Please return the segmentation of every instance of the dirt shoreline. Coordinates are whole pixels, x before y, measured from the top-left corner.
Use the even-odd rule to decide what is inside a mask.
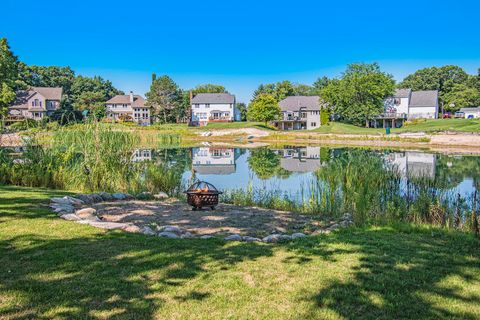
[[[312,132],[287,132],[269,131],[252,128],[242,129],[223,129],[199,131],[196,135],[181,136],[185,142],[201,143],[206,145],[251,148],[272,145],[290,145],[295,144],[302,145],[312,145],[316,144],[342,146],[379,148],[414,149],[428,151],[457,154],[480,154],[480,133],[470,133],[450,132],[431,134],[421,133],[408,133],[385,135],[336,134],[327,134]],[[24,145],[24,141],[20,135],[15,133],[0,135],[0,147],[16,147]]]

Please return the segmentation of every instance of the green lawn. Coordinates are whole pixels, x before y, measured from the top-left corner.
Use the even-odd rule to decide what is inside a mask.
[[[178,319],[411,319],[480,319],[480,241],[466,234],[405,226],[352,229],[333,234],[303,239],[287,244],[271,245],[251,243],[227,243],[221,240],[171,240],[117,231],[106,231],[58,219],[45,205],[48,198],[60,193],[43,189],[0,187],[0,319],[71,319],[75,318]]]
[[[429,133],[446,131],[469,132],[480,132],[480,119],[437,119],[435,120],[427,120],[423,122],[408,125],[401,128],[391,130],[392,133],[417,132],[425,132]],[[321,133],[342,134],[372,134],[385,133],[385,128],[371,128],[359,127],[349,124],[337,122],[332,122],[312,131]]]

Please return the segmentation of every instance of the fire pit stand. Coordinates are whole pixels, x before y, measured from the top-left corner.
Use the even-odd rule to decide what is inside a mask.
[[[189,205],[191,205],[193,210],[201,209],[203,207],[209,207],[214,210],[219,201],[219,196],[223,192],[218,191],[213,185],[207,182],[202,181],[198,181],[190,186],[185,192],[187,195],[187,201]]]

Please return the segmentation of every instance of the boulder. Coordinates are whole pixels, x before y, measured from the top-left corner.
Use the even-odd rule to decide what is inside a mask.
[[[128,195],[124,193],[116,192],[118,193],[113,193],[112,196],[115,200],[126,200],[128,197]]]
[[[146,226],[145,226],[141,228],[140,232],[146,235],[156,235],[156,232],[151,229],[150,227]]]
[[[81,205],[85,203],[82,200],[74,198],[68,196],[64,196],[66,197],[60,198],[57,197],[51,198],[51,202],[58,204],[65,205]]]
[[[156,194],[153,197],[158,200],[160,200],[165,199],[169,197],[168,194],[167,194],[164,192],[160,192]]]
[[[125,223],[109,222],[97,221],[85,220],[81,220],[77,222],[81,224],[86,224],[95,227],[103,229],[111,230],[116,229],[123,229],[125,228],[129,225]]]
[[[279,234],[272,234],[268,236],[267,236],[262,239],[262,241],[269,243],[273,243],[278,242],[291,240],[292,239],[291,236]]]
[[[169,232],[179,234],[181,234],[185,232],[183,229],[177,226],[162,226],[157,229],[161,232]]]
[[[306,237],[306,235],[302,233],[293,233],[291,236],[292,239],[294,239]]]
[[[64,214],[60,215],[61,218],[65,220],[73,221],[77,221],[81,219],[80,218],[74,214],[70,213],[68,214]]]
[[[101,192],[97,194],[102,198],[103,201],[112,201],[114,199],[111,193],[103,192]]]
[[[225,237],[224,240],[229,241],[242,241],[242,236],[241,236],[238,234],[232,234],[232,235]]]
[[[193,238],[194,236],[193,234],[189,232],[185,232],[185,233],[181,235],[181,238],[186,238],[184,239],[189,238]]]
[[[75,209],[72,205],[64,204],[62,205],[58,205],[54,207],[53,208],[55,213],[72,213],[76,210]]]
[[[124,228],[123,229],[124,231],[134,233],[139,233],[141,232],[141,228],[133,224],[130,224],[128,225]]]
[[[172,232],[163,231],[165,232],[160,232],[158,235],[158,236],[172,239],[176,239],[180,237],[176,234]]]
[[[154,198],[153,194],[150,192],[142,192],[138,194],[137,193],[136,199],[141,200],[150,200]]]
[[[248,242],[259,242],[262,240],[260,239],[255,237],[247,236],[243,236],[242,239],[243,241]]]
[[[81,200],[86,204],[90,204],[94,202],[92,197],[89,196],[91,195],[83,194],[79,194],[75,196],[77,197],[76,198]]]
[[[75,213],[78,217],[82,219],[89,220],[97,221],[99,220],[97,216],[96,215],[96,210],[93,208],[86,208],[78,210]]]
[[[199,238],[202,239],[210,239],[215,237],[211,235],[210,235],[203,235]]]

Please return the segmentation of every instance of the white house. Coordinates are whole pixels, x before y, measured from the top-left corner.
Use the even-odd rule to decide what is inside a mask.
[[[308,130],[317,128],[321,126],[320,119],[321,102],[319,96],[289,96],[279,102],[279,106],[282,113],[282,118],[273,122],[278,129],[285,130],[300,130],[304,129]]]
[[[387,162],[395,166],[396,170],[398,170],[402,175],[402,176],[410,178],[414,177],[418,178],[423,177],[434,178],[436,170],[436,155],[434,154],[417,152],[413,151],[408,151],[404,152],[396,152],[390,153],[385,156]]]
[[[21,90],[16,92],[16,98],[8,108],[10,116],[14,118],[26,118],[38,120],[51,115],[56,110],[60,107],[60,103],[63,89],[60,87],[32,87],[27,90]]]
[[[474,108],[462,108],[458,111],[464,114],[464,118],[469,119],[476,118],[480,118],[480,107],[476,107]]]
[[[287,147],[284,149],[276,151],[276,154],[281,156],[280,162],[280,166],[287,171],[292,172],[313,172],[321,167],[320,152],[320,147],[312,146],[306,146],[304,147]]]
[[[191,123],[194,125],[205,125],[209,122],[228,122],[239,121],[241,120],[241,116],[236,104],[235,96],[228,93],[200,93],[191,98]]]
[[[139,95],[134,95],[132,90],[129,95],[117,95],[112,98],[106,102],[106,109],[107,117],[114,121],[124,120],[122,121],[133,121],[141,125],[151,125],[151,112],[149,107],[145,106],[144,98]]]
[[[400,127],[405,120],[420,119],[436,119],[438,116],[439,107],[437,90],[419,91],[413,91],[410,89],[397,89],[392,97],[387,98],[384,102],[384,112],[368,123],[371,125],[376,126],[383,124],[383,127]]]
[[[238,156],[236,149],[230,148],[215,148],[202,147],[198,148],[192,148],[192,168],[199,174],[230,174],[235,173],[236,169],[236,160]]]

